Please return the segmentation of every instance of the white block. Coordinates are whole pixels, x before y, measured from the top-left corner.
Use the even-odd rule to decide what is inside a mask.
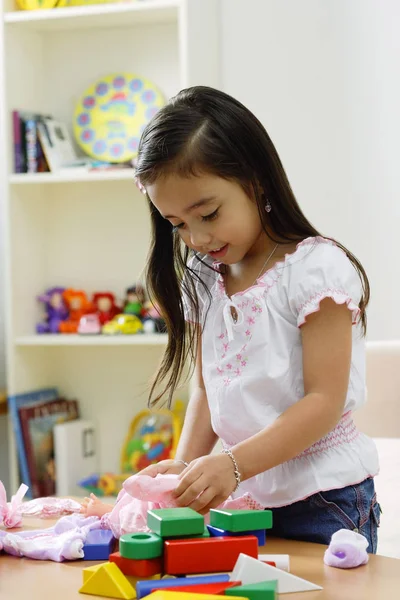
[[[98,472],[98,456],[96,451],[95,430],[94,422],[80,419],[55,425],[53,430],[54,434],[54,448],[56,471],[56,496],[67,496],[72,495],[79,496],[83,496],[83,489],[77,485],[77,482],[83,478],[92,474]]]
[[[268,562],[274,562],[277,568],[290,573],[290,559],[289,555],[285,554],[258,554],[258,560]]]
[[[275,580],[278,582],[277,591],[282,594],[316,590],[320,590],[323,588],[308,581],[269,565],[263,563],[257,559],[253,558],[241,553],[230,576],[230,581],[241,581],[243,585]]]

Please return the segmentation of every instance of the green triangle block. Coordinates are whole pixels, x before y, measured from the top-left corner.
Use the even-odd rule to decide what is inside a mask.
[[[267,581],[228,588],[225,591],[225,595],[234,596],[244,597],[250,600],[276,600],[277,596],[277,583],[279,582],[275,581]]]

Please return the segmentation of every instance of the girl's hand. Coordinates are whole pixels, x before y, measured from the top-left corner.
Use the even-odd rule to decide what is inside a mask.
[[[211,508],[215,508],[228,498],[236,486],[236,482],[233,463],[228,455],[224,454],[204,456],[194,460],[189,465],[182,473],[180,479],[181,480],[174,493],[178,506],[182,506],[189,507],[202,514],[206,514]]]
[[[186,468],[183,463],[172,459],[167,459],[155,464],[150,465],[138,473],[136,475],[147,475],[151,477],[155,477],[159,474],[180,474]]]

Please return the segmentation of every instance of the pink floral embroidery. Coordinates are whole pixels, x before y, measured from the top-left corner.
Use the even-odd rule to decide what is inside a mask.
[[[241,362],[241,366],[244,367],[247,365],[247,360],[242,360]]]
[[[255,320],[254,317],[249,317],[246,319],[249,325],[253,325],[255,324]]]
[[[227,369],[230,370],[232,369],[232,366],[229,362],[226,366]]]
[[[224,371],[221,367],[217,366],[217,370],[219,374],[223,374],[224,372]]]
[[[224,343],[223,346],[225,354],[227,352],[229,348],[229,344],[228,343]]]
[[[234,372],[236,376],[240,376],[241,374],[241,370],[240,368],[236,368]]]
[[[225,334],[223,333],[222,333],[218,336],[219,340],[220,338],[221,340],[225,338]]]
[[[230,378],[226,378],[225,380],[224,378],[224,385],[227,386],[231,383],[231,379]]]
[[[242,358],[242,355],[241,354],[237,354],[236,357],[239,362]]]

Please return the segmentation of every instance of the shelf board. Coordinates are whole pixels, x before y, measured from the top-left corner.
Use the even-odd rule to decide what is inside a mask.
[[[132,346],[136,345],[155,346],[167,345],[167,334],[148,334],[126,335],[97,335],[59,334],[44,334],[42,335],[34,335],[17,337],[15,341],[15,345],[21,347],[34,346],[32,347],[45,346]]]
[[[125,180],[134,182],[134,169],[128,169],[101,171],[66,173],[59,174],[55,173],[17,174],[13,174],[9,175],[9,183],[13,185],[51,184],[64,183],[94,182],[117,181],[121,181]]]
[[[114,27],[127,27],[146,24],[165,23],[176,21],[181,0],[132,0],[127,2],[92,5],[29,11],[12,11],[4,13],[4,21],[6,25],[38,31],[58,31],[72,29],[81,29],[103,27],[109,28]]]

